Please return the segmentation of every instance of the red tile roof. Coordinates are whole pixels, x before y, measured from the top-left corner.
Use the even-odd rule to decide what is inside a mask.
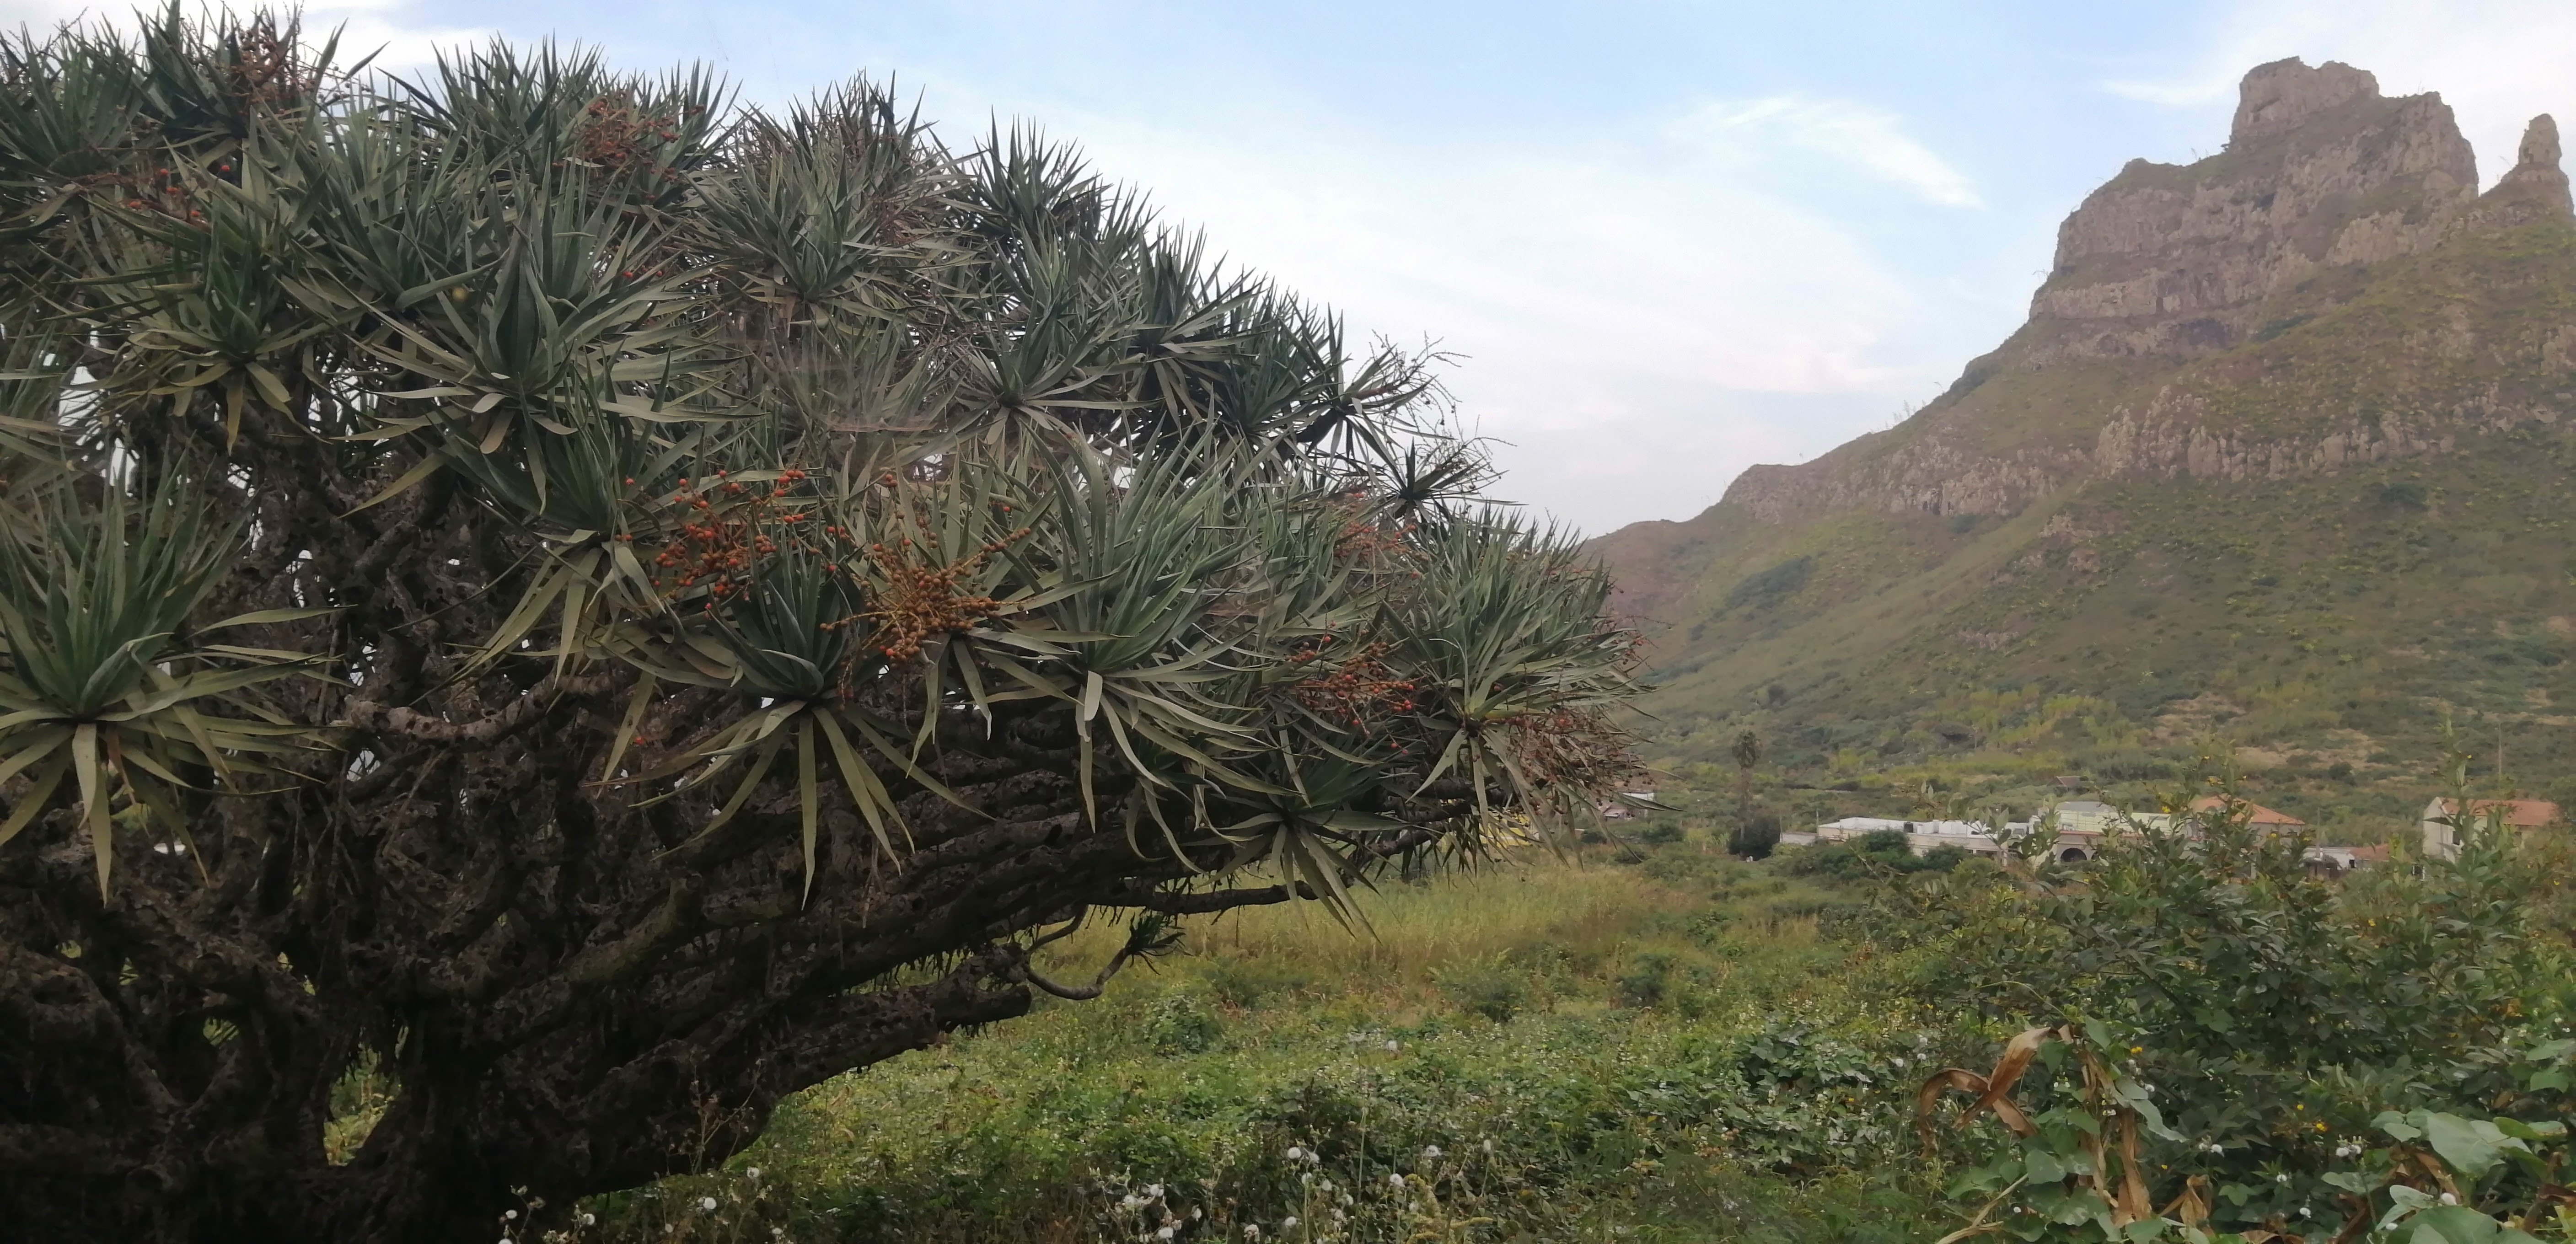
[[[2194,811],[2208,811],[2220,808],[2226,801],[2244,805],[2249,811],[2248,822],[2255,826],[2304,827],[2304,821],[2244,799],[2214,795],[2207,795],[2195,800],[2191,806]]]

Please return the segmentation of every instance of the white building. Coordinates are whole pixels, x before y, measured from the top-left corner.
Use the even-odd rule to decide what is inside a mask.
[[[2500,816],[2505,825],[2517,830],[2538,829],[2554,823],[2559,817],[2559,807],[2553,802],[2529,799],[2470,799],[2468,803],[2469,816],[2477,818]],[[2458,850],[2457,835],[2452,821],[2456,819],[2454,802],[2448,798],[2435,798],[2426,805],[2418,819],[2424,855],[2429,858],[2456,859]]]
[[[1909,849],[1920,857],[1942,846],[1954,846],[1975,855],[1993,857],[2001,854],[2001,846],[1993,829],[1984,822],[1964,820],[1907,820],[1865,817],[1848,817],[1819,826],[1809,838],[1811,842],[1840,842],[1879,832],[1897,832],[1905,835]],[[2028,831],[2025,823],[2009,823],[2004,828],[2005,837],[2015,837]]]

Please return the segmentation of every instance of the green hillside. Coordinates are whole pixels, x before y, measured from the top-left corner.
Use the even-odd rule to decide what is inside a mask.
[[[1969,798],[2029,807],[2073,774],[2090,787],[2134,798],[2189,777],[2205,758],[2245,769],[2250,793],[2339,837],[2376,838],[2405,821],[2435,787],[2444,721],[2451,720],[2481,782],[2576,801],[2576,715],[2567,657],[2576,653],[2576,490],[2576,356],[2576,220],[2550,210],[2528,223],[2461,229],[2435,246],[2377,263],[2323,266],[2229,312],[2242,327],[2224,348],[2117,358],[2058,349],[2092,327],[2041,315],[1904,426],[1859,439],[1802,468],[1756,468],[1718,505],[1686,523],[1640,524],[1596,541],[1654,647],[1649,754],[1684,786],[1730,785],[1729,744],[1748,727],[1768,739],[1765,782],[1795,811],[1895,811],[1896,789],[1932,776]]]

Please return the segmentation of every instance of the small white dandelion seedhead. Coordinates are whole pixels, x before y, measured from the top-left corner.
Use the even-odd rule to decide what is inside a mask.
[[[1441,1158],[1445,1155],[1438,1145],[1426,1145],[1422,1151],[1422,1156],[1427,1160],[1436,1160]]]
[[[1164,1195],[1164,1186],[1157,1183],[1148,1185],[1143,1191],[1143,1195],[1149,1200],[1160,1200]]]
[[[784,1239],[786,1233],[783,1227],[773,1226],[770,1230],[773,1239]]]
[[[1400,1189],[1406,1186],[1406,1182],[1405,1178],[1401,1173],[1390,1174],[1389,1179],[1390,1186]]]
[[[2290,1175],[2286,1172],[2282,1172],[2275,1175],[2276,1183],[2287,1185],[2290,1181]]]
[[[699,1209],[703,1212],[714,1212],[718,1207],[718,1200],[712,1196],[703,1196],[698,1203]]]
[[[504,1221],[515,1221],[518,1216],[518,1211],[514,1209],[509,1210],[505,1210],[502,1216]]]
[[[1257,1224],[1246,1223],[1243,1229],[1244,1238],[1248,1240],[1258,1240],[1261,1236],[1261,1231]]]
[[[596,1225],[596,1218],[594,1214],[585,1212],[581,1215],[579,1220],[581,1225],[585,1227]]]
[[[1399,1041],[1394,1039],[1389,1039],[1384,1044],[1385,1050],[1389,1052],[1397,1052],[1401,1050],[1401,1045]]]
[[[2298,1211],[2301,1218],[2310,1218],[2313,1216],[2311,1208],[2303,1205]]]
[[[1305,1152],[1301,1147],[1292,1145],[1286,1151],[1286,1159],[1293,1161],[1298,1161],[1304,1158]]]
[[[1282,1230],[1293,1230],[1298,1224],[1300,1220],[1297,1216],[1288,1216],[1282,1220],[1280,1226]]]
[[[754,1166],[746,1169],[744,1173],[749,1180],[758,1181],[761,1177],[762,1173],[760,1168]]]

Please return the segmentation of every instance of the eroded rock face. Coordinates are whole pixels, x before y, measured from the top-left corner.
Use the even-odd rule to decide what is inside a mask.
[[[2033,300],[2034,319],[2063,321],[2065,328],[2027,360],[2036,364],[2071,355],[2192,357],[2232,347],[2256,327],[2250,319],[2261,300],[2327,266],[2376,263],[2430,248],[2454,233],[2477,198],[2474,154],[2438,94],[2385,99],[2372,74],[2335,62],[2312,68],[2294,58],[2258,67],[2247,75],[2226,151],[2186,167],[2133,161],[2078,208],[2061,227],[2054,269]]]
[[[2557,127],[2552,116],[2543,113],[2531,121],[2519,146],[2517,163],[2493,189],[2479,199],[2470,226],[2483,229],[2510,228],[2551,216],[2564,217],[2571,213],[2570,180],[2561,167],[2561,146]]]
[[[2050,491],[2093,476],[2177,474],[2276,477],[2446,449],[2460,430],[2560,418],[2554,406],[2483,393],[2417,411],[2321,411],[2293,436],[2231,425],[2188,391],[2199,361],[2303,324],[2316,308],[2279,319],[2281,298],[2320,274],[2341,272],[2362,289],[2372,268],[2470,235],[2572,216],[2555,121],[2536,117],[2523,139],[2513,170],[2481,197],[2473,153],[2438,94],[2385,98],[2371,73],[2332,61],[2315,67],[2290,58],[2248,72],[2225,151],[2184,167],[2134,160],[2063,222],[2053,271],[2034,296],[2031,321],[2001,349],[1972,363],[1953,390],[1899,429],[1864,436],[1804,465],[1751,467],[1730,486],[1723,500],[1775,525],[1840,511],[2012,514]],[[2114,368],[2134,377],[2124,395],[2010,409],[1981,384],[2010,372],[2035,379],[2022,391],[2050,391],[2039,374],[2058,366]],[[2412,355],[2442,363],[2475,360],[2501,344],[2478,341],[2460,308],[2428,306],[2396,337]],[[2576,322],[2535,339],[2544,366],[2576,365]]]

